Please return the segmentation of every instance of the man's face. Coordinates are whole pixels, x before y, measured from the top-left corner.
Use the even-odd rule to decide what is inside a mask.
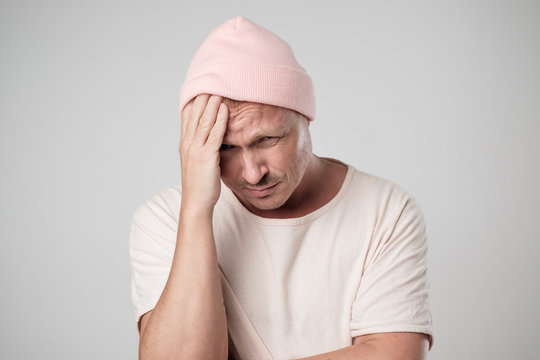
[[[293,111],[278,107],[256,103],[244,102],[229,107],[229,120],[220,153],[221,179],[232,190],[247,209],[257,214],[261,214],[268,210],[274,210],[283,206],[295,191],[300,183],[311,158],[311,140],[309,134],[307,120]]]

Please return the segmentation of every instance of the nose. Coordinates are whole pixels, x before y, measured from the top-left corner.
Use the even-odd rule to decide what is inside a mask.
[[[243,160],[242,175],[245,180],[251,184],[255,185],[269,172],[264,159],[253,152],[248,151],[243,154]]]

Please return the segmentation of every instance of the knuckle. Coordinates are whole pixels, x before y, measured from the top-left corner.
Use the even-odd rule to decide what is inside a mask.
[[[212,122],[206,119],[202,119],[201,123],[200,124],[200,128],[204,130],[206,130],[212,127]]]

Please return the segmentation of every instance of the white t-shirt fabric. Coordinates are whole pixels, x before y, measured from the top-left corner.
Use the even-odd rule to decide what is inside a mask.
[[[292,359],[327,352],[351,345],[354,337],[366,334],[386,332],[417,332],[432,335],[428,297],[426,232],[422,214],[415,199],[398,186],[388,181],[348,166],[347,175],[339,192],[330,202],[312,213],[298,218],[270,219],[257,216],[248,211],[224,184],[214,212],[214,232],[230,335],[240,359]],[[168,278],[175,248],[182,187],[178,185],[157,193],[139,207],[133,216],[130,239],[130,252],[132,268],[132,295],[136,320],[155,307]]]

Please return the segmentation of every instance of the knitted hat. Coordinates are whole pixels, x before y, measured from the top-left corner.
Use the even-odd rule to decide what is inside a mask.
[[[304,69],[297,62],[290,46],[275,34],[242,17],[237,17],[229,20],[211,32],[196,52],[189,67],[184,83],[180,91],[180,112],[191,99],[202,93],[215,94],[235,100],[262,103],[292,109],[304,115],[310,120],[314,120],[315,110],[314,92],[311,79]]]

